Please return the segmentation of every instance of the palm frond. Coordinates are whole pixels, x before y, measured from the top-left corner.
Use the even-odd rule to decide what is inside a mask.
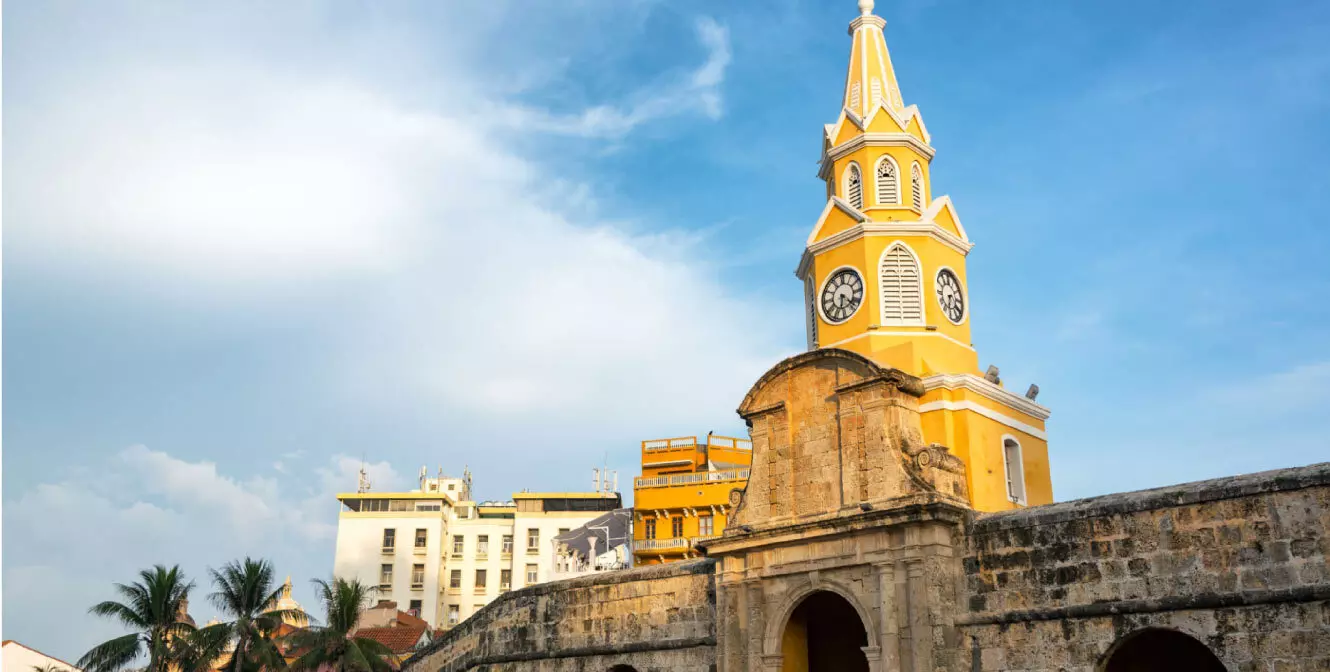
[[[77,661],[76,666],[88,672],[117,672],[126,667],[136,659],[142,651],[142,642],[140,634],[134,633],[109,640],[92,648]]]

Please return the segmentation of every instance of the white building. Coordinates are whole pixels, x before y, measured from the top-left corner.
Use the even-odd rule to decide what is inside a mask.
[[[621,495],[612,492],[514,493],[512,502],[472,502],[470,473],[464,472],[463,478],[427,477],[422,469],[419,490],[398,493],[372,492],[362,478],[361,492],[339,494],[340,512],[333,574],[342,578],[355,578],[380,589],[379,599],[392,600],[436,627],[449,627],[465,619],[503,592],[554,578],[559,549],[554,538],[621,506]]]
[[[31,648],[12,640],[4,640],[0,657],[4,661],[0,667],[5,672],[34,672],[34,668],[53,669],[62,672],[80,672],[79,668],[75,667],[71,664]]]

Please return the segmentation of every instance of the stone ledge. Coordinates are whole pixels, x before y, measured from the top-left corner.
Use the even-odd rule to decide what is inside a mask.
[[[1138,600],[1124,600],[1040,609],[1010,611],[993,614],[977,614],[957,619],[956,625],[961,627],[1009,624],[1027,622],[1112,616],[1172,611],[1209,610],[1283,603],[1300,603],[1330,601],[1330,584],[1271,590],[1257,590],[1222,593],[1202,593]]]
[[[1256,495],[1330,485],[1330,461],[1301,467],[1267,471],[1138,491],[1113,494],[998,513],[976,514],[970,526],[970,533],[977,535],[1009,529],[1059,523],[1085,518],[1118,515]]]

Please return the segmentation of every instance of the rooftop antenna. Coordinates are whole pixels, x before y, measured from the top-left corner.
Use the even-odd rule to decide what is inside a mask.
[[[371,485],[362,458],[362,464],[359,471],[358,486],[357,493],[365,493],[370,491]]]

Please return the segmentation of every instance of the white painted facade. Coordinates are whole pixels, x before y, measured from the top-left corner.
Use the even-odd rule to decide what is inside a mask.
[[[64,672],[82,672],[71,664],[48,655],[12,640],[5,640],[0,655],[3,662],[0,668],[5,672],[33,672],[34,668],[42,668],[51,667]]]
[[[426,478],[422,471],[419,490],[394,493],[362,492],[337,495],[341,505],[334,563],[334,575],[382,587],[377,599],[394,600],[403,611],[419,608],[419,617],[437,627],[449,627],[466,618],[503,592],[528,585],[528,569],[537,583],[554,578],[557,552],[554,536],[576,528],[622,504],[617,493],[515,493],[513,502],[472,502],[470,478]],[[511,552],[504,552],[505,537],[511,536]],[[391,545],[385,545],[385,531],[391,530]],[[529,548],[529,534],[536,534],[534,548]],[[559,510],[572,507],[592,510]]]

